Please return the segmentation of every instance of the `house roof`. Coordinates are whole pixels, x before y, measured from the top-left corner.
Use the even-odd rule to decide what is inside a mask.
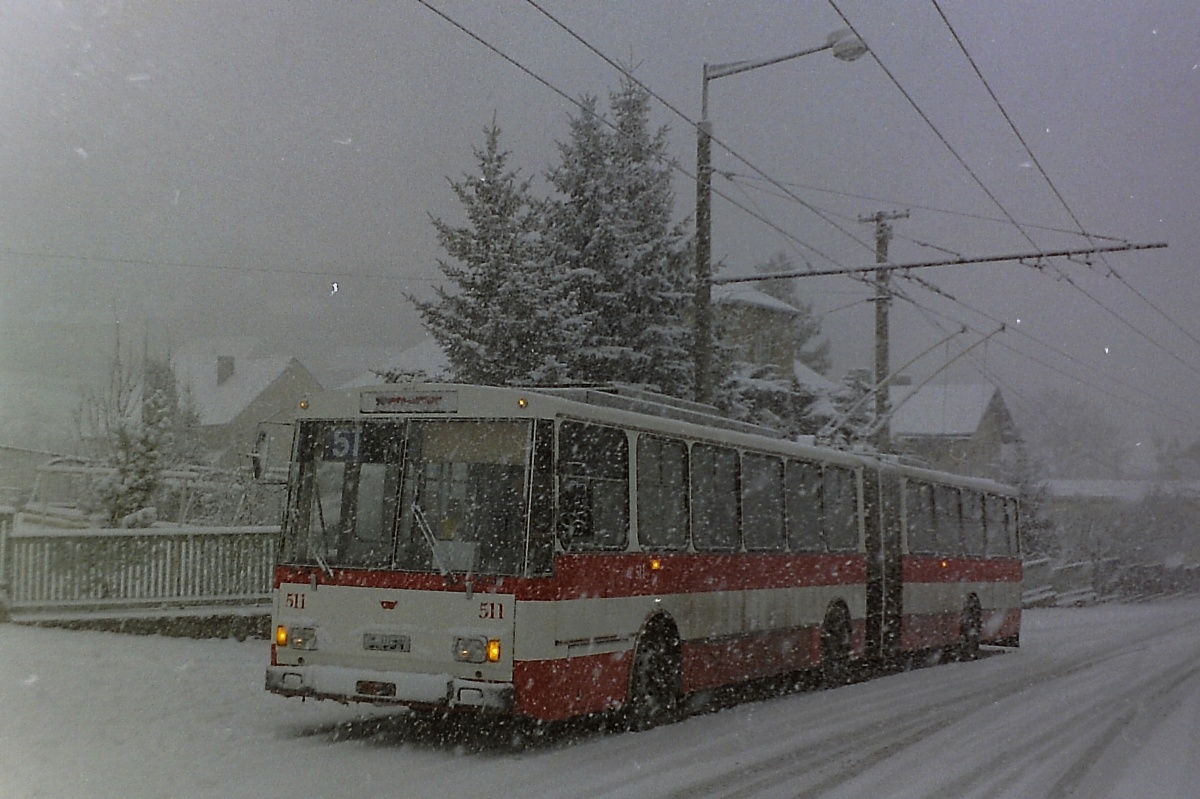
[[[989,384],[952,384],[946,385],[923,386],[915,389],[910,386],[895,386],[890,388],[890,402],[895,411],[891,421],[891,432],[898,436],[970,436],[978,430],[986,412],[997,392],[996,386]]]
[[[261,394],[298,360],[290,356],[254,356],[260,341],[252,338],[205,339],[189,343],[172,355],[172,366],[178,380],[185,390],[190,392],[202,426],[223,425],[232,422]],[[233,357],[233,372],[218,384],[218,357]]]
[[[822,375],[799,360],[793,360],[793,372],[798,383],[807,388],[815,394],[829,395],[841,390],[842,386],[836,382]]]
[[[378,384],[383,381],[377,372],[410,374],[415,375],[420,374],[434,380],[448,378],[450,373],[449,360],[441,346],[431,337],[427,337],[417,344],[405,350],[345,384],[344,389]]]
[[[795,316],[801,313],[798,309],[788,303],[773,297],[759,290],[745,284],[717,284],[712,286],[711,295],[713,304],[729,305],[733,304],[746,305],[762,308],[791,316]]]

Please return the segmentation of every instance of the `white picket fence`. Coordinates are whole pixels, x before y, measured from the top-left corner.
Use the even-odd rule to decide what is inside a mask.
[[[104,614],[110,615],[223,608],[242,611],[265,606],[269,601],[278,527],[158,527],[142,529],[95,529],[61,530],[12,527],[12,514],[0,513],[0,609],[16,620]]]

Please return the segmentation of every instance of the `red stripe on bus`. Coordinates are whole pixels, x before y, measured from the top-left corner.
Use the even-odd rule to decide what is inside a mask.
[[[1020,582],[1022,578],[1022,564],[1020,560],[924,556],[903,556],[902,561],[902,578],[905,583],[994,582]]]
[[[866,558],[857,554],[834,555],[736,554],[656,554],[564,555],[557,559],[556,579],[544,586],[550,590],[549,594],[528,598],[545,600],[754,590],[800,586],[851,585],[864,583],[866,579]]]
[[[815,626],[750,634],[716,640],[685,641],[683,645],[684,659],[684,691],[688,693],[729,684],[814,668],[821,663],[821,626]],[[865,619],[854,619],[851,624],[851,652],[860,657],[865,649]]]
[[[627,700],[633,652],[628,650],[620,653],[575,656],[556,660],[516,661],[513,667],[513,682],[516,692],[516,713],[548,721],[562,720],[583,714],[601,712],[622,706]],[[820,626],[743,635],[715,640],[683,641],[683,690],[685,694],[716,687],[816,667],[821,659]],[[852,650],[861,655],[865,642],[865,621],[860,619],[852,622]]]
[[[619,653],[577,656],[559,660],[517,661],[513,667],[513,682],[516,693],[516,713],[545,721],[555,721],[616,708],[624,704],[627,696],[632,651]]]
[[[1005,640],[1015,640],[1019,638],[1022,611],[1020,607],[1003,610],[984,610],[982,624],[982,641],[987,642],[993,642]]]
[[[768,589],[801,586],[860,585],[866,582],[866,557],[857,553],[808,555],[784,554],[691,554],[599,553],[557,556],[555,576],[544,578],[472,576],[473,591],[515,594],[518,600],[548,601],[583,598],[600,598]],[[439,574],[367,569],[333,568],[333,576],[314,566],[277,566],[275,576],[275,589],[284,583],[297,584],[310,583],[315,577],[317,584],[411,590],[465,592],[465,576],[457,574],[449,581]]]
[[[902,618],[900,645],[903,651],[917,651],[931,648],[956,645],[961,639],[961,610],[947,613],[935,614],[907,615]]]
[[[962,612],[958,611],[935,614],[905,615],[902,620],[900,646],[903,651],[917,651],[931,648],[957,645],[961,640]],[[984,610],[981,619],[981,642],[990,643],[1014,638],[1020,634],[1021,608],[1006,609]]]

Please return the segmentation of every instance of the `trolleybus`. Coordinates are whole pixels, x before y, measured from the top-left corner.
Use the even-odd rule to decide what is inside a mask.
[[[265,687],[286,696],[491,713],[548,721],[617,709],[643,728],[671,717],[687,695],[760,678],[810,670],[837,684],[860,664],[882,664],[911,652],[946,651],[973,656],[981,644],[1018,645],[1021,614],[1021,565],[1015,492],[999,483],[934,471],[883,458],[792,441],[717,415],[706,406],[623,390],[506,388],[445,384],[393,384],[315,395],[297,419],[274,585],[272,646]]]

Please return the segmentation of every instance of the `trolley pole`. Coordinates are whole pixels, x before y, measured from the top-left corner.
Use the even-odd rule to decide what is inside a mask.
[[[876,395],[876,422],[878,429],[876,445],[879,452],[890,451],[890,408],[889,387],[885,384],[889,375],[889,306],[891,301],[890,280],[890,270],[878,268],[875,272],[875,369],[874,380]],[[908,218],[909,212],[879,212],[858,219],[860,223],[875,224],[876,264],[888,264],[888,248],[892,233],[891,220]]]

